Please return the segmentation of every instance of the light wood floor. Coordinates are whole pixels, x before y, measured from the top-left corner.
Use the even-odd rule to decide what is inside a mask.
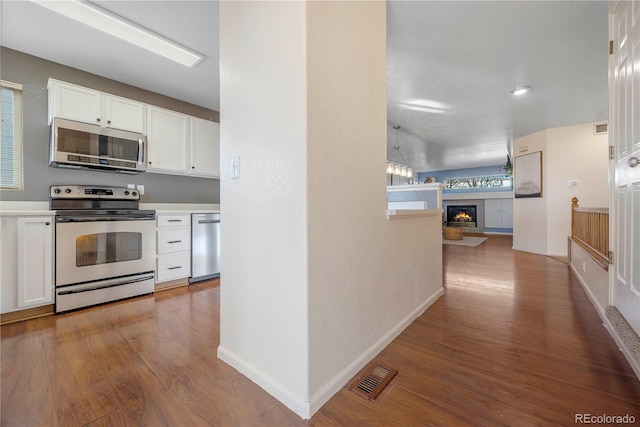
[[[640,423],[640,382],[634,375],[567,266],[551,258],[511,251],[511,238],[493,235],[479,247],[443,246],[447,293],[375,359],[401,371],[374,404],[343,389],[306,423],[273,398],[215,357],[219,338],[219,286],[217,280],[161,292],[151,296],[60,315],[1,326],[1,426],[110,426],[133,425],[166,426],[328,426],[332,425],[421,426],[526,426],[573,425],[575,414],[633,415]]]

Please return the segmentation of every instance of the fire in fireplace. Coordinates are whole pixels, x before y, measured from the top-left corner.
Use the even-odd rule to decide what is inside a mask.
[[[477,212],[477,205],[454,205],[452,206],[447,206],[447,225],[461,226],[472,227],[476,227],[477,219],[476,220]]]

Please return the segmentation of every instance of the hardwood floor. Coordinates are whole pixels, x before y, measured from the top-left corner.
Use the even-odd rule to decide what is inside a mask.
[[[595,310],[566,265],[552,258],[512,251],[510,237],[492,236],[478,247],[444,245],[445,294],[374,360],[400,370],[379,399],[372,404],[344,388],[307,422],[300,419],[264,391],[215,357],[219,338],[219,293],[218,280],[160,292],[154,295],[79,311],[1,326],[1,426],[115,426],[128,425],[173,426],[348,426],[359,425],[392,426],[498,426],[574,425],[575,414],[633,415],[640,424],[640,383],[605,330]]]

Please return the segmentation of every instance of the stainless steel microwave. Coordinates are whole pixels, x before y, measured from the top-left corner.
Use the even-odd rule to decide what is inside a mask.
[[[82,169],[94,169],[133,174],[144,172],[146,167],[145,159],[146,137],[136,133],[58,118],[54,118],[51,123],[50,134],[50,153],[49,166]]]

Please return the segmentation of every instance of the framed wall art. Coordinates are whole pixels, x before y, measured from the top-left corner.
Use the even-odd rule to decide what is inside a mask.
[[[515,198],[525,198],[542,197],[543,186],[542,179],[542,151],[533,153],[514,158],[514,184]]]

